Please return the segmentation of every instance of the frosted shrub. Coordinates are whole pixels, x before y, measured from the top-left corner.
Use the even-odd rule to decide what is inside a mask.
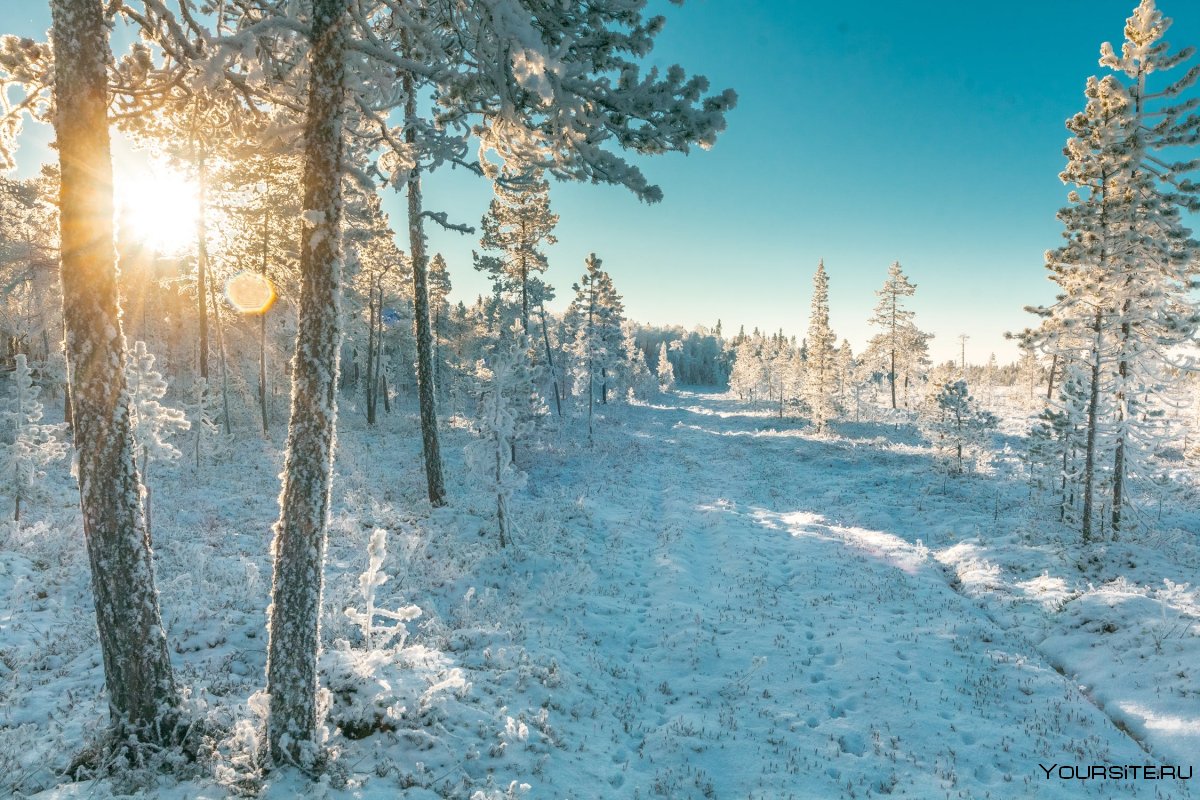
[[[480,437],[465,448],[467,466],[482,488],[495,497],[496,517],[501,547],[505,546],[510,537],[509,503],[513,493],[524,487],[527,476],[513,462],[514,444],[531,430],[533,415],[522,413],[534,402],[542,410],[524,354],[529,350],[528,339],[518,326],[514,325],[508,338],[499,345],[493,355],[490,368],[481,360],[476,367],[476,384],[479,401],[477,420]]]
[[[61,437],[64,425],[42,424],[43,408],[38,398],[39,390],[33,383],[30,369],[24,354],[16,354],[11,395],[0,411],[0,480],[7,484],[14,506],[13,521],[20,522],[23,501],[44,498],[45,466],[66,456],[67,448]]]
[[[502,791],[498,789],[477,790],[471,795],[470,800],[516,800],[524,795],[531,789],[531,785],[526,783],[520,783],[514,780],[508,786],[506,790]]]
[[[209,389],[206,379],[197,376],[192,385],[184,404],[184,412],[187,420],[190,424],[190,433],[188,445],[189,458],[193,463],[195,471],[199,472],[205,455],[215,457],[224,455],[228,442],[227,438],[222,436],[216,421],[217,416],[215,399]]]
[[[986,454],[990,431],[997,427],[997,419],[993,414],[979,409],[973,397],[969,395],[966,382],[959,380],[945,383],[934,398],[934,404],[925,423],[925,427],[933,443],[949,457],[952,471],[956,473],[964,473],[967,464],[974,464]]]
[[[396,641],[396,648],[402,648],[407,637],[406,623],[418,617],[422,611],[416,605],[410,605],[394,611],[378,608],[376,604],[376,592],[389,578],[381,569],[386,556],[386,530],[376,529],[372,534],[368,547],[368,566],[358,579],[359,591],[364,602],[364,609],[360,611],[353,607],[347,608],[345,614],[354,623],[359,626],[368,650],[383,649]],[[375,617],[391,620],[390,624],[376,625]]]
[[[420,693],[416,676],[401,663],[407,637],[406,623],[416,619],[422,611],[416,606],[411,605],[392,610],[376,606],[377,591],[389,578],[381,569],[386,557],[386,531],[376,528],[369,541],[367,569],[359,576],[358,586],[363,608],[351,607],[344,610],[347,617],[362,633],[363,648],[354,648],[345,638],[335,641],[332,649],[321,656],[322,668],[331,696],[329,722],[338,727],[346,738],[359,739],[378,731],[395,731],[400,714],[419,703]]]

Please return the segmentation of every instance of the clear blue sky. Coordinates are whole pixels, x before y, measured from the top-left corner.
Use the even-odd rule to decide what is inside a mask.
[[[654,0],[669,20],[651,62],[663,67],[676,62],[710,78],[715,89],[733,87],[741,98],[714,150],[643,160],[643,169],[667,194],[663,203],[647,207],[622,188],[554,184],[552,205],[562,217],[547,279],[558,288],[562,306],[590,251],[599,253],[634,319],[655,323],[746,325],[803,336],[807,323],[813,270],[822,257],[831,278],[831,324],[859,350],[871,332],[866,323],[889,264],[898,259],[919,288],[911,304],[919,326],[936,334],[932,353],[938,360],[957,356],[959,333],[969,334],[968,360],[983,361],[992,350],[1004,361],[1015,353],[1002,334],[1030,324],[1022,306],[1051,300],[1053,287],[1044,277],[1043,252],[1061,241],[1056,214],[1067,192],[1059,181],[1066,118],[1082,109],[1085,79],[1097,73],[1100,42],[1118,42],[1136,0],[1058,0],[1047,2],[909,4],[847,0],[838,3],[690,1],[681,8]],[[491,196],[488,184],[460,172],[443,171],[425,179],[426,204],[476,226]],[[469,299],[488,288],[469,264],[476,237],[430,231],[433,247],[447,255],[458,298]],[[1183,0],[1160,0],[1159,7],[1176,21],[1167,39],[1177,46],[1200,45],[1200,6]],[[49,16],[43,7],[6,0],[0,6],[0,31],[39,36]],[[388,200],[395,221],[400,222],[400,203]]]

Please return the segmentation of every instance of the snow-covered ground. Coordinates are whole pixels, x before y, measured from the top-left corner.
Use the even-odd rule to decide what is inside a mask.
[[[353,410],[344,407],[326,592],[326,672],[335,685],[333,719],[374,722],[385,729],[355,740],[333,730],[334,769],[315,789],[294,773],[261,774],[253,758],[264,660],[270,529],[278,490],[279,444],[244,436],[221,464],[158,470],[155,541],[164,616],[190,708],[213,729],[210,760],[176,768],[183,780],[146,768],[114,780],[67,783],[60,773],[104,720],[102,676],[68,478],[62,474],[59,506],[29,511],[48,520],[0,534],[0,790],[53,798],[122,795],[214,798],[234,793],[376,798],[830,798],[1189,797],[1191,782],[1127,776],[1077,780],[1062,776],[1095,765],[1195,765],[1200,747],[1200,523],[1193,498],[1172,499],[1142,535],[1106,546],[1090,561],[1069,534],[1046,522],[1018,476],[949,477],[905,424],[843,423],[828,437],[717,395],[681,392],[652,405],[606,407],[589,446],[585,426],[568,422],[517,453],[530,485],[513,503],[515,546],[500,551],[490,515],[495,503],[470,484],[461,455],[471,433],[452,422],[445,434],[452,507],[432,511],[422,497],[419,441],[412,415],[392,414],[377,433],[364,431]],[[421,607],[406,640],[367,644],[343,610],[364,605],[358,587],[373,529],[388,530],[387,581],[375,601],[384,608]]]

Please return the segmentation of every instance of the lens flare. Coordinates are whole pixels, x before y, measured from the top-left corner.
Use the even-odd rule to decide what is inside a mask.
[[[239,312],[246,314],[262,314],[269,310],[277,297],[273,285],[269,279],[257,273],[242,271],[233,276],[226,282],[225,293],[228,300]]]

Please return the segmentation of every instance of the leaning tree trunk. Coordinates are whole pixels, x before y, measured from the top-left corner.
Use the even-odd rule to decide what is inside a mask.
[[[547,316],[544,302],[544,298],[540,298],[540,308],[543,338],[548,365],[553,382],[553,386],[557,415],[562,417],[562,404],[561,400],[562,394],[560,391],[558,376],[555,368],[552,351],[548,334]]]
[[[1048,378],[1046,398],[1048,402],[1052,400],[1055,381],[1055,375],[1059,359],[1059,355],[1057,352],[1052,355],[1051,365],[1050,363]]]
[[[342,151],[342,117],[345,93],[343,52],[346,0],[315,0],[312,18],[311,74],[304,137],[304,208],[308,215],[301,239],[299,316],[292,377],[292,399],[279,514],[273,542],[274,574],[270,614],[267,677],[269,700],[268,736],[273,762],[306,764],[316,745],[319,724],[317,663],[320,639],[319,627],[335,429],[340,337],[339,324],[340,240]]]
[[[445,506],[446,496],[438,436],[432,367],[432,336],[429,317],[426,244],[423,229],[420,179],[418,167],[415,163],[409,173],[407,182],[410,253],[413,274],[415,327],[417,351],[417,373],[423,449],[429,499],[433,506]],[[410,71],[406,72],[403,81],[406,97],[405,112],[408,125],[405,137],[407,143],[416,144],[415,118],[416,114],[415,81]]]
[[[52,0],[52,36],[56,57],[54,90],[56,107],[55,130],[60,161],[61,276],[68,368],[84,535],[88,554],[111,720],[118,736],[161,742],[171,738],[178,698],[160,615],[151,552],[142,509],[124,370],[126,345],[120,324],[112,210],[112,172],[107,112],[108,31],[101,0]]]

